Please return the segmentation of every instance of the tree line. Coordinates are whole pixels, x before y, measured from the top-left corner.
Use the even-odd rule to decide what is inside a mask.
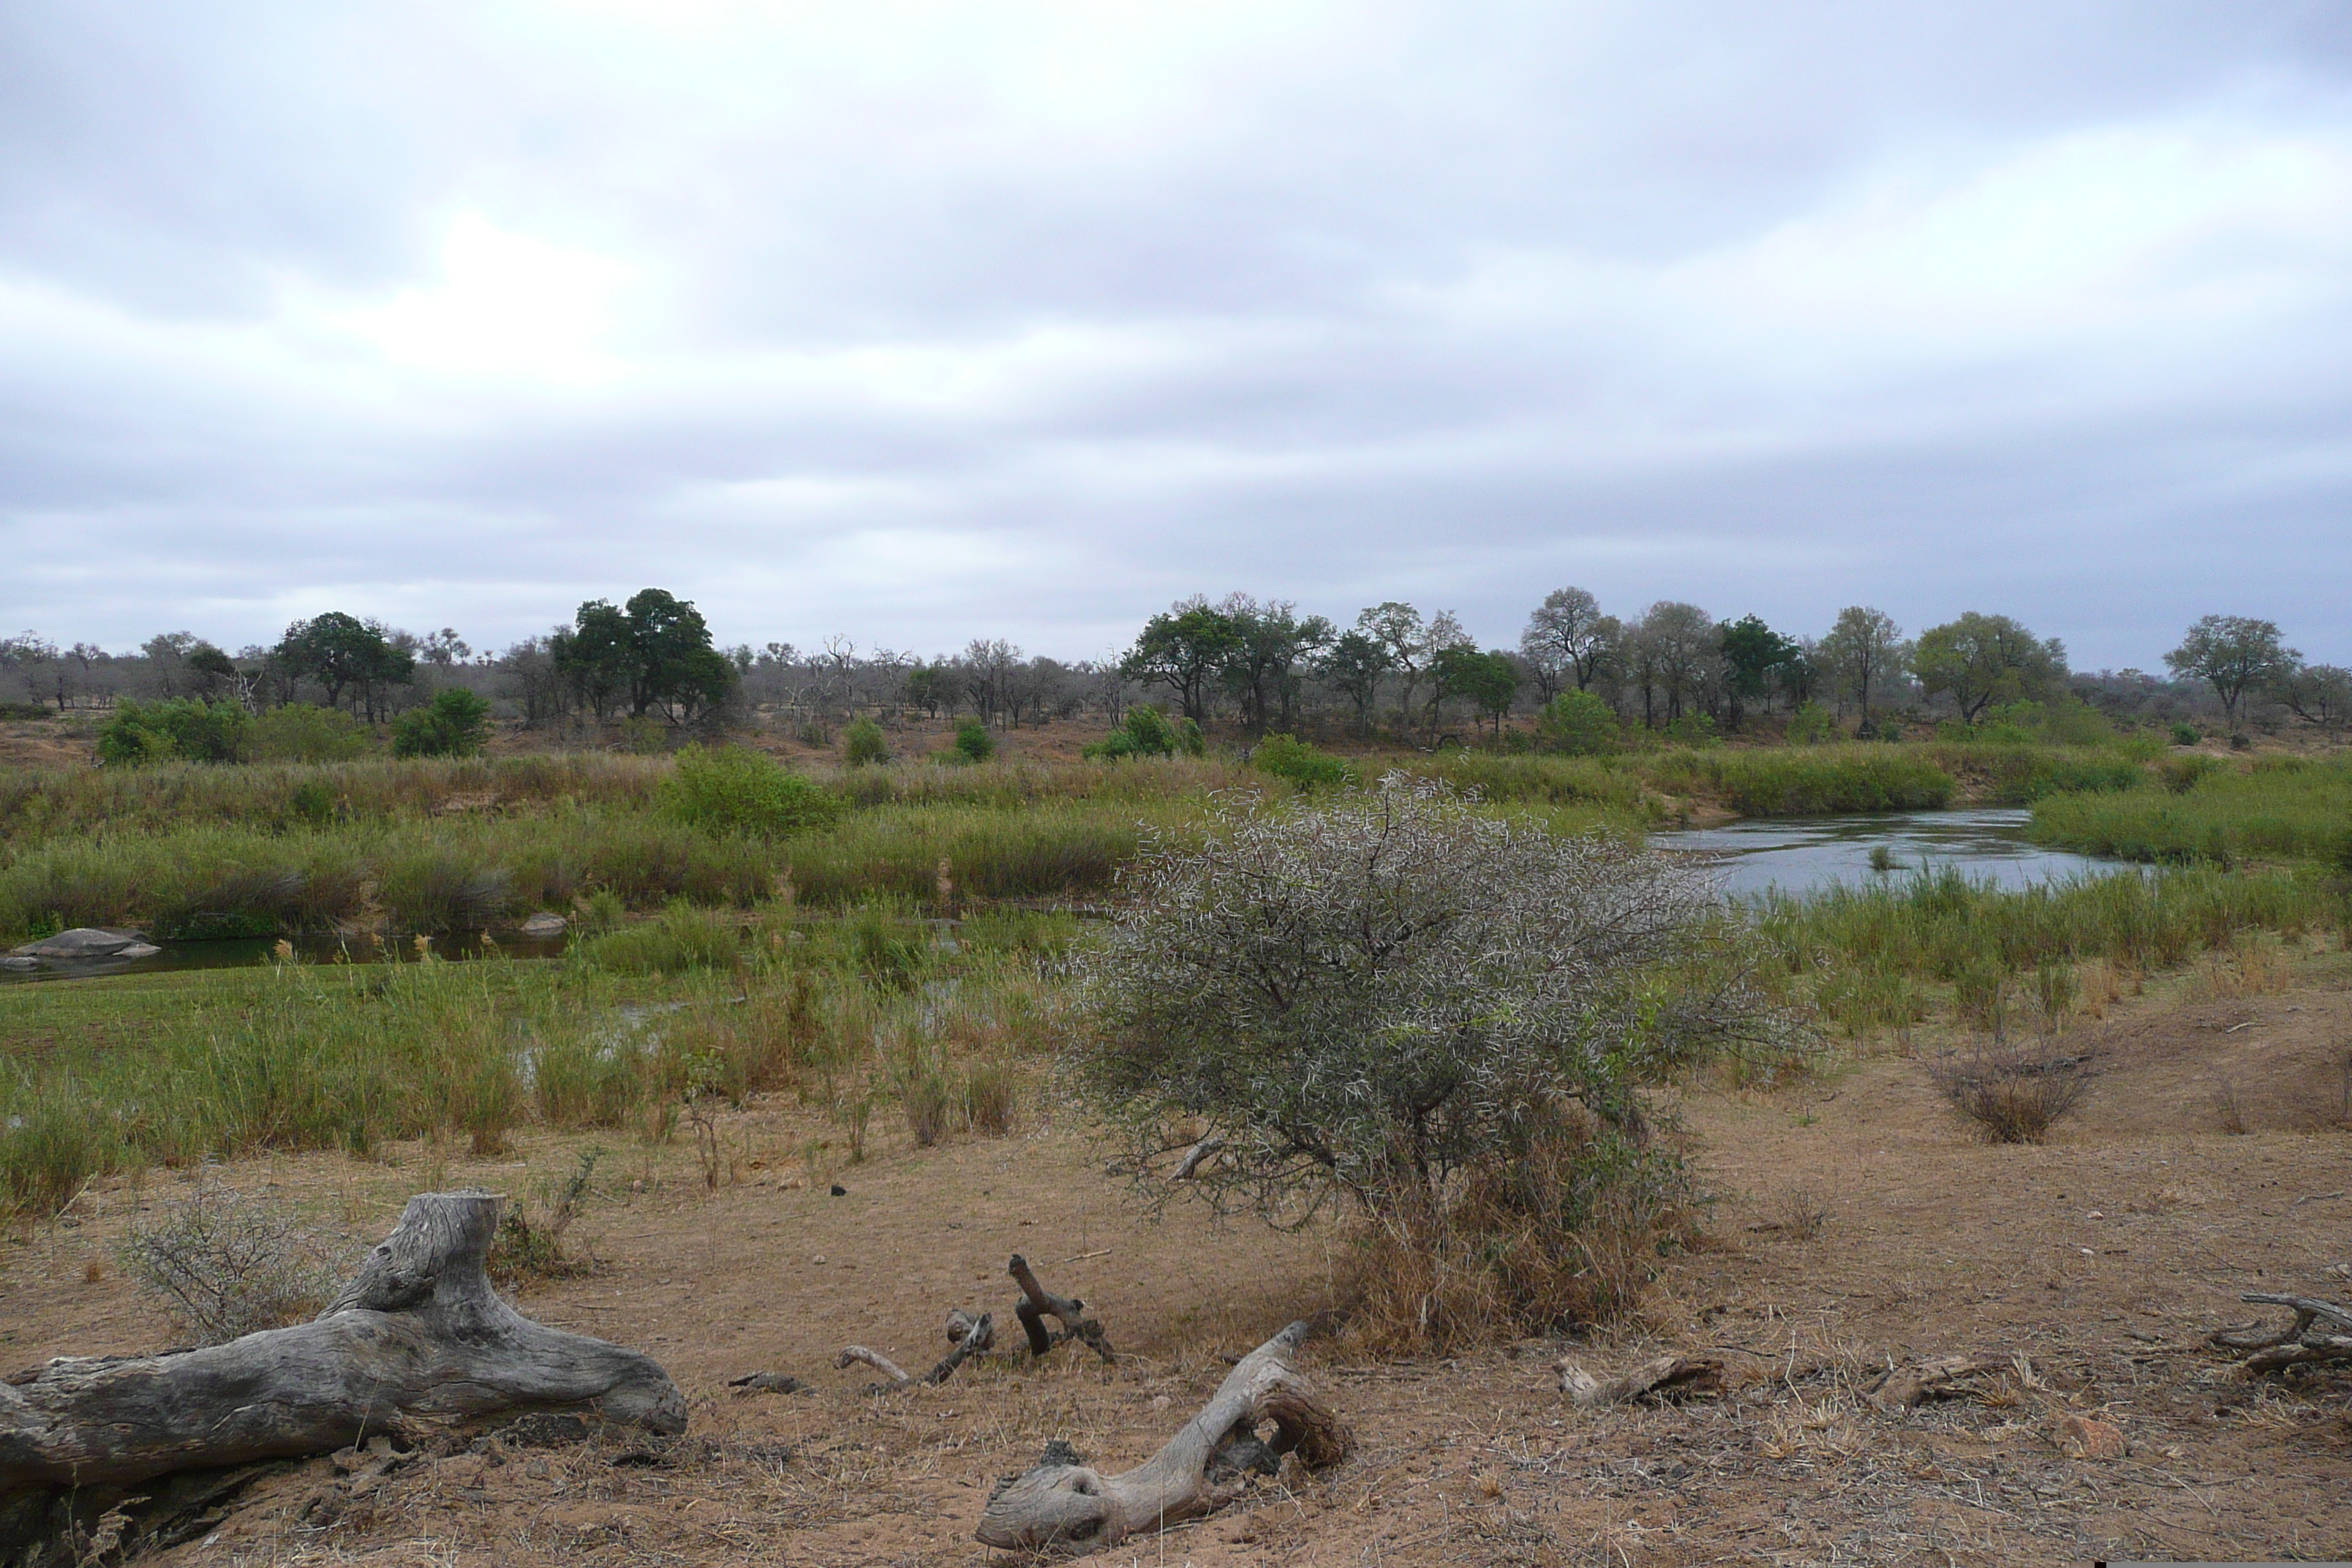
[[[2352,717],[2352,672],[2304,661],[2273,621],[2222,614],[2202,617],[2163,658],[2167,673],[2071,671],[2063,644],[2006,616],[1971,611],[1910,636],[1882,610],[1851,605],[1817,635],[1787,633],[1751,615],[1720,622],[1696,604],[1661,600],[1631,616],[1611,615],[1587,589],[1563,586],[1533,607],[1515,647],[1481,648],[1454,615],[1393,600],[1364,608],[1346,626],[1283,600],[1191,597],[1150,618],[1116,658],[1064,664],[998,639],[974,638],[959,653],[922,658],[834,636],[808,650],[782,642],[720,648],[695,605],[660,588],[582,605],[570,622],[497,653],[478,654],[453,627],[420,636],[339,611],[293,622],[276,643],[231,652],[187,632],[163,634],[120,656],[82,642],[63,649],[31,632],[0,640],[0,679],[24,695],[17,710],[111,707],[119,699],[232,703],[251,712],[311,703],[374,725],[430,704],[446,689],[476,691],[507,718],[538,729],[625,723],[667,728],[724,728],[757,714],[816,731],[854,717],[971,716],[1000,729],[1088,716],[1116,725],[1137,701],[1164,704],[1198,727],[1227,722],[1250,734],[1339,728],[1429,744],[1535,714],[1697,737],[1771,721],[1872,737],[1895,720],[1979,725],[2025,706],[2073,707],[2134,722],[2218,721],[2231,731],[2296,717],[2333,731]]]

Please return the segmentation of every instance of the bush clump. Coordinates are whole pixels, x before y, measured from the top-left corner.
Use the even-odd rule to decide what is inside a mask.
[[[317,763],[349,761],[374,754],[380,749],[376,733],[355,716],[341,710],[294,702],[268,710],[254,719],[248,731],[247,756],[253,762]]]
[[[136,1227],[120,1247],[120,1259],[142,1293],[157,1302],[198,1345],[215,1344],[311,1319],[333,1298],[341,1281],[340,1258],[353,1249],[350,1238],[310,1225],[288,1205],[242,1194],[225,1184],[208,1180],[184,1199],[167,1203],[155,1221]]]
[[[1256,746],[1250,758],[1254,767],[1308,790],[1336,789],[1353,782],[1353,773],[1346,762],[1287,734],[1270,734]]]
[[[454,687],[438,691],[430,703],[401,716],[392,726],[392,749],[396,757],[463,757],[479,754],[488,733],[490,703],[467,688]]]
[[[97,739],[100,763],[110,766],[138,766],[164,762],[234,763],[243,758],[253,718],[242,705],[232,701],[207,702],[201,699],[173,699],[143,704],[128,699],[120,701]]]
[[[712,834],[737,833],[771,838],[832,826],[847,806],[837,793],[785,769],[760,752],[733,747],[709,748],[691,744],[677,752],[673,774],[656,792],[660,806],[673,820]]]
[[[1615,712],[1604,700],[1591,692],[1582,689],[1562,692],[1547,704],[1538,715],[1536,726],[1537,742],[1544,750],[1571,755],[1601,756],[1613,753],[1621,748],[1622,731]]]
[[[969,763],[984,763],[994,755],[997,747],[984,722],[976,717],[968,717],[959,724],[950,749],[950,759]]]
[[[844,735],[844,755],[845,763],[852,767],[888,763],[890,755],[887,742],[879,724],[870,717],[860,717],[848,727]]]
[[[1929,1077],[1950,1105],[1990,1142],[2042,1144],[2056,1123],[2073,1112],[2090,1086],[2093,1075],[2087,1055],[2064,1051],[2050,1040],[2023,1046],[1996,1046],[1930,1064]]]
[[[1198,847],[1163,851],[1141,868],[1134,905],[1089,961],[1084,992],[1095,1024],[1078,1048],[1079,1080],[1121,1137],[1141,1192],[1165,1201],[1169,1150],[1214,1149],[1190,1162],[1189,1186],[1219,1206],[1295,1223],[1332,1200],[1355,1209],[1367,1247],[1423,1257],[1447,1277],[1443,1292],[1359,1302],[1399,1340],[1434,1349],[1495,1332],[1538,1332],[1622,1310],[1667,1232],[1680,1163],[1651,1127],[1643,1089],[1673,1068],[1743,1043],[1771,1047],[1781,1029],[1717,935],[1724,911],[1703,871],[1603,837],[1558,837],[1523,821],[1483,815],[1442,784],[1392,775],[1371,793],[1313,806],[1238,808]],[[1603,1287],[1541,1259],[1613,1258],[1622,1269]]]

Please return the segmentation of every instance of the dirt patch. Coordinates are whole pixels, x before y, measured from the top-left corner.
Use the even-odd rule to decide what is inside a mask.
[[[1097,1560],[1201,1563],[2071,1563],[2103,1557],[2352,1557],[2352,1375],[2248,1384],[2202,1339],[2210,1327],[2256,1317],[2241,1290],[2352,1294],[2352,1136],[2289,1123],[2296,1086],[2342,1031],[2348,999],[2325,977],[2249,1001],[2126,1005],[2101,1026],[2102,1079],[2080,1116],[2044,1147],[1987,1147],[1955,1121],[1916,1060],[1879,1059],[1775,1092],[1703,1092],[1685,1107],[1715,1201],[1709,1249],[1668,1261],[1642,1332],[1585,1344],[1533,1342],[1441,1363],[1307,1362],[1360,1436],[1357,1457],[1324,1476],[1285,1475],[1252,1504]],[[1234,1355],[1325,1300],[1334,1238],[1137,1217],[1078,1128],[919,1150],[878,1134],[875,1158],[812,1173],[786,1156],[743,1162],[744,1183],[707,1191],[690,1152],[609,1140],[614,1186],[580,1226],[602,1265],[525,1293],[523,1309],[544,1321],[641,1346],[662,1359],[692,1401],[693,1426],[674,1446],[615,1437],[551,1447],[499,1442],[381,1468],[320,1458],[261,1478],[211,1534],[151,1560],[176,1563],[975,1563],[995,1560],[970,1536],[991,1487],[1058,1437],[1113,1468],[1148,1457],[1209,1394]],[[0,1247],[0,1351],[12,1369],[56,1354],[153,1349],[166,1332],[109,1264],[111,1239],[181,1176],[94,1187],[66,1219]],[[1012,1251],[1100,1315],[1123,1359],[1108,1369],[1071,1345],[1043,1363],[984,1358],[940,1388],[868,1397],[869,1370],[831,1364],[851,1341],[924,1366],[943,1352],[949,1307],[1009,1309]],[[473,1164],[408,1146],[383,1164],[325,1155],[227,1166],[226,1180],[275,1186],[366,1236],[382,1233],[407,1191],[473,1182],[517,1192],[570,1164],[584,1139],[522,1141],[520,1163]],[[1671,1351],[1720,1358],[1725,1392],[1684,1403],[1580,1411],[1560,1394],[1552,1363],[1564,1352],[1603,1377]],[[1864,1396],[1889,1365],[1961,1352],[2007,1362],[1961,1397],[1889,1415]],[[2218,1130],[2198,1087],[2221,1068],[2240,1072],[2280,1114],[2237,1136]],[[741,1151],[786,1150],[815,1130],[796,1105],[754,1104],[724,1129]],[[729,1380],[767,1370],[814,1384],[812,1394],[737,1394]]]

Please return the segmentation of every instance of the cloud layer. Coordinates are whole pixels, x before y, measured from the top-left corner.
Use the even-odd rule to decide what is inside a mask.
[[[0,17],[0,624],[120,646],[172,626],[242,643],[330,606],[498,643],[650,582],[698,600],[725,640],[853,636],[922,650],[994,634],[1069,658],[1106,652],[1175,595],[1243,588],[1339,616],[1391,596],[1455,610],[1489,642],[1507,641],[1546,588],[1581,583],[1621,611],[1670,596],[1804,632],[1864,600],[1916,626],[1970,607],[2011,612],[2066,638],[2079,664],[2147,664],[2208,610],[2273,616],[2311,656],[2352,662],[2340,589],[2352,560],[2352,30],[2314,5],[755,5],[585,0],[487,6],[14,5]]]

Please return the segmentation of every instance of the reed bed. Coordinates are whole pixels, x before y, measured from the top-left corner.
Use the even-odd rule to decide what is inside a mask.
[[[2282,757],[2260,759],[2243,767],[2219,765],[2173,770],[2167,780],[2124,794],[2058,795],[2036,804],[2032,835],[2040,842],[2137,861],[2232,867],[2252,860],[2312,860],[2352,868],[2352,764],[2342,759],[2318,760]]]
[[[0,1212],[52,1213],[95,1174],[274,1150],[343,1149],[365,1155],[387,1142],[436,1135],[494,1152],[517,1127],[604,1128],[665,1141],[697,1100],[792,1091],[847,1122],[855,1107],[894,1103],[908,1060],[930,1064],[918,1094],[943,1085],[950,1125],[1001,1132],[1017,1118],[1021,1059],[1055,1037],[1062,1002],[1051,974],[1073,933],[1066,919],[995,914],[943,942],[933,924],[884,904],[835,919],[796,918],[779,906],[734,914],[685,907],[582,944],[560,963],[275,963],[15,989],[0,1041]]]
[[[1951,773],[1908,749],[1888,745],[1852,744],[1804,748],[1688,750],[1661,752],[1637,760],[1642,776],[1654,787],[1680,794],[1711,795],[1742,816],[1761,816],[1932,809],[1950,804],[1957,784]]]

